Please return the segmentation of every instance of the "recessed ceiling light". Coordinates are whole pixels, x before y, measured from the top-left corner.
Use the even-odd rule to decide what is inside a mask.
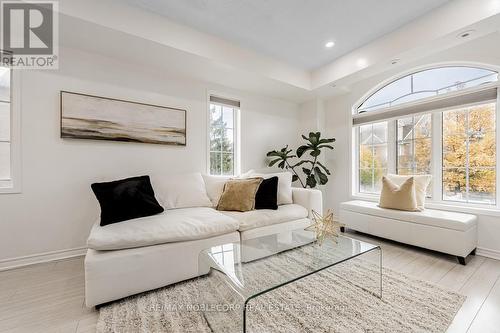
[[[466,30],[468,31],[464,31],[457,35],[459,36],[456,37],[463,38],[467,38],[471,36],[475,31],[476,30]]]
[[[333,48],[331,47],[335,46],[335,42],[333,41],[328,41],[327,43],[326,41],[325,47],[328,48]]]
[[[360,67],[366,67],[367,65],[367,60],[363,58],[361,58],[357,60],[357,66]]]

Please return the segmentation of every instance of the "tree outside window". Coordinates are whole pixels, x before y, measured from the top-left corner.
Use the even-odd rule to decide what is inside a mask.
[[[443,200],[477,203],[495,204],[496,200],[496,148],[495,103],[490,103],[466,108],[443,112]]]
[[[210,106],[210,174],[215,175],[234,175],[235,166],[234,165],[235,155],[234,138],[235,108],[211,103]]]

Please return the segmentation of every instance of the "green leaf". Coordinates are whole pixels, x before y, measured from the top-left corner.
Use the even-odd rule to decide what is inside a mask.
[[[334,148],[333,146],[329,145],[319,145],[316,147],[320,149],[324,148],[328,148],[333,150]]]
[[[316,149],[314,150],[310,153],[311,156],[316,157],[320,155],[321,151],[322,150]]]
[[[311,169],[310,169],[303,167],[302,170],[304,173],[304,174],[309,175],[311,174]]]
[[[294,174],[293,176],[292,174],[292,182],[294,182],[298,180],[300,178],[298,176]]]
[[[320,162],[318,160],[317,163],[324,171],[327,175],[331,175],[330,171]]]
[[[274,150],[275,151],[271,151],[266,154],[267,157],[271,157],[280,156],[282,155],[278,152]]]
[[[278,166],[279,168],[284,169],[285,165],[285,161],[283,161],[279,163]]]
[[[313,176],[312,174],[308,176],[306,180],[306,184],[311,188],[317,187],[316,186],[317,182],[314,176],[314,174]]]
[[[279,158],[274,160],[273,160],[269,162],[268,166],[271,167],[273,166],[278,162],[282,160],[283,159]]]
[[[303,154],[307,151],[313,149],[308,146],[304,145],[302,146],[301,146],[297,149],[296,153],[297,157],[301,158]]]
[[[313,133],[315,132],[310,132],[309,135],[308,141],[309,141],[314,145],[318,144],[320,136],[320,132]]]
[[[323,173],[319,167],[315,167],[314,170],[314,174],[317,181],[320,185],[323,185],[327,183],[328,181],[328,177]]]
[[[336,139],[335,138],[332,138],[328,139],[322,139],[318,141],[318,144],[331,143],[336,141]]]

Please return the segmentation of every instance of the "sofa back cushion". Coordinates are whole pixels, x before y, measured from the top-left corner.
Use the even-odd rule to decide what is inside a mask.
[[[139,176],[115,181],[91,184],[91,187],[101,207],[100,226],[103,226],[111,224],[141,217],[145,217],[158,214],[164,211],[156,199],[150,180],[149,176]]]
[[[207,194],[204,180],[201,173],[190,173],[188,174],[182,174],[174,175],[164,178],[159,178],[155,183],[155,188],[164,207],[168,209],[196,207],[212,207],[212,203]]]
[[[232,177],[226,176],[220,176],[208,175],[204,174],[202,176],[205,183],[206,189],[207,194],[213,205],[213,207],[217,207],[220,198],[223,192],[225,183]]]
[[[260,177],[266,179],[273,177],[278,177],[278,196],[277,200],[279,205],[288,204],[293,204],[292,193],[292,175],[290,172],[266,173],[258,173],[252,170],[241,176],[243,177]]]

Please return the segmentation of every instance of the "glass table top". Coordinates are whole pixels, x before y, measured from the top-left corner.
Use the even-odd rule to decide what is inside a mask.
[[[241,243],[230,243],[210,248],[202,251],[199,257],[199,263],[221,273],[221,277],[228,281],[232,286],[243,298],[248,299],[268,291],[299,279],[376,249],[381,250],[378,246],[340,235],[336,240],[326,239],[321,245],[316,242],[314,232],[302,230],[295,230],[241,241]]]

